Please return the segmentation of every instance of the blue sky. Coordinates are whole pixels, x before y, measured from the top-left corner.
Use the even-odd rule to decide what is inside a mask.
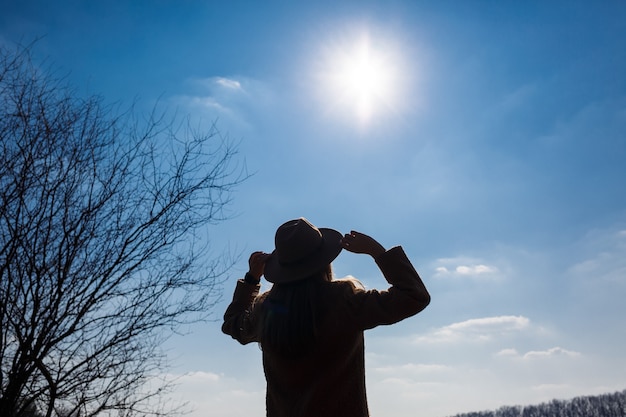
[[[241,252],[272,249],[274,229],[288,219],[304,215],[317,225],[369,233],[387,247],[402,244],[432,293],[432,304],[422,313],[395,326],[375,329],[366,333],[367,382],[371,415],[442,417],[450,414],[626,389],[626,344],[626,128],[626,3],[619,1],[590,2],[401,1],[285,2],[115,1],[4,1],[0,6],[0,44],[36,41],[34,55],[56,66],[80,94],[101,94],[107,102],[138,103],[139,110],[149,110],[156,102],[207,126],[216,119],[221,131],[240,142],[240,157],[254,175],[237,190],[231,208],[234,218],[209,230],[212,247],[216,253],[227,247]],[[264,416],[264,380],[257,346],[240,346],[221,333],[217,322],[198,326],[168,344],[175,366],[170,372],[183,377],[174,398],[188,400],[197,409],[192,416]],[[385,288],[385,282],[369,259],[345,253],[334,263],[337,276],[354,275],[370,287]],[[235,267],[214,314],[220,318],[237,278],[245,272],[247,254]],[[354,62],[363,62],[359,72],[346,72]]]

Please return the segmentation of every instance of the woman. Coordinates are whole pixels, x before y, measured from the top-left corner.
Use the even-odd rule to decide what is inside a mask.
[[[337,230],[315,227],[303,217],[280,225],[275,236],[275,250],[270,254],[255,251],[249,258],[249,272],[237,284],[232,302],[226,310],[222,330],[243,344],[259,342],[263,352],[263,364],[267,383],[266,404],[268,417],[368,417],[365,383],[363,331],[384,324],[392,324],[418,313],[430,303],[430,296],[422,281],[400,246],[387,250],[370,236],[354,231],[343,236]],[[343,248],[350,252],[371,255],[391,286],[387,291],[367,290],[355,279],[333,280],[331,264]],[[270,290],[259,295],[261,275],[274,284]]]

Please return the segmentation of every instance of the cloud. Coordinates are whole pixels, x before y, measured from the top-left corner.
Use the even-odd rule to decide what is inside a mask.
[[[216,374],[217,373],[198,371],[194,371],[196,372],[191,372],[180,377],[179,380],[182,383],[218,383],[222,379],[222,375]]]
[[[474,331],[478,329],[501,329],[505,328],[509,329],[513,328],[517,329],[527,327],[529,322],[528,318],[521,316],[496,316],[494,317],[490,317],[466,320],[467,321],[460,322],[447,326],[447,329],[465,331]]]
[[[203,78],[196,78],[187,80],[186,91],[175,95],[170,99],[175,107],[180,107],[195,117],[213,122],[218,117],[221,124],[226,124],[229,131],[233,126],[244,127],[249,127],[250,112],[264,111],[272,107],[274,100],[271,88],[262,81],[244,77],[227,76],[214,76]]]
[[[242,90],[242,87],[240,82],[236,80],[222,77],[215,77],[211,79],[214,83],[222,87],[233,90]]]
[[[538,85],[533,83],[534,84],[523,84],[504,96],[498,104],[498,108],[502,113],[519,111],[519,109],[527,106],[533,102],[538,96],[537,93],[542,90]]]
[[[385,375],[393,375],[397,377],[402,376],[411,375],[438,374],[448,372],[452,369],[449,366],[440,364],[423,364],[408,363],[400,365],[376,367],[373,371]]]
[[[199,417],[209,415],[232,417],[243,415],[257,415],[260,410],[264,410],[265,390],[265,382],[261,375],[256,378],[236,378],[222,374],[204,371],[195,371],[180,375],[167,375],[174,380],[176,385],[174,393],[177,399],[186,402],[190,417]],[[237,408],[232,406],[238,404]]]
[[[418,337],[415,341],[420,343],[424,342],[431,343],[448,343],[462,341],[486,341],[498,336],[508,333],[521,331],[528,328],[530,324],[530,320],[523,316],[510,316],[499,316],[471,319],[442,327],[425,336]]]
[[[215,76],[210,77],[189,79],[188,82],[194,90],[202,89],[204,91],[198,91],[198,93],[214,95],[246,93],[244,85],[248,82],[243,78]]]
[[[553,347],[549,349],[538,351],[529,351],[522,355],[516,349],[512,348],[503,349],[496,353],[496,356],[513,358],[514,359],[519,359],[528,361],[546,359],[544,358],[562,357],[573,358],[580,357],[582,353],[569,350],[559,347]]]
[[[531,385],[530,390],[535,392],[541,395],[546,398],[560,398],[568,396],[573,397],[572,391],[580,391],[580,388],[567,383],[542,383],[544,384]],[[594,390],[587,389],[587,391],[583,390],[583,395],[592,395]],[[608,388],[606,391],[598,391],[603,394],[610,391]]]
[[[187,106],[194,108],[200,108],[211,109],[216,111],[225,112],[229,111],[213,97],[200,97],[186,96],[188,97],[181,96],[180,99],[184,101]]]
[[[518,351],[516,349],[512,348],[506,348],[508,349],[503,349],[496,353],[496,356],[509,357],[518,357],[519,355]]]
[[[482,265],[473,265],[469,266],[463,265],[457,266],[453,271],[449,271],[447,267],[437,267],[436,270],[438,274],[448,274],[455,273],[459,275],[476,275],[493,272],[497,271],[497,268],[480,264]]]
[[[620,228],[611,230],[594,230],[588,233],[584,240],[580,243],[584,254],[585,259],[572,265],[568,270],[569,274],[585,282],[598,280],[613,284],[626,284],[626,230]]]
[[[547,350],[541,351],[530,351],[523,355],[523,359],[528,360],[547,358],[556,356],[567,357],[571,358],[580,356],[581,354],[578,352],[567,350],[560,347],[554,347]]]
[[[489,265],[478,259],[462,257],[455,258],[442,258],[437,260],[435,270],[436,272],[434,276],[437,278],[461,278],[484,279],[497,279],[501,276],[499,268],[493,265]]]

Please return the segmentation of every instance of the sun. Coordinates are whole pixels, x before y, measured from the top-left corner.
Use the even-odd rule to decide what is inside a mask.
[[[324,59],[322,75],[326,100],[333,112],[343,114],[347,112],[363,123],[368,123],[375,117],[392,107],[397,94],[398,66],[389,50],[385,50],[383,46],[373,42],[368,35],[363,35],[356,40],[340,42],[328,50]]]
[[[391,85],[390,81],[391,71],[385,67],[384,62],[372,52],[369,42],[364,41],[338,62],[336,88],[340,90],[346,101],[351,102],[357,115],[362,119],[369,119],[378,101],[382,101],[390,91]]]

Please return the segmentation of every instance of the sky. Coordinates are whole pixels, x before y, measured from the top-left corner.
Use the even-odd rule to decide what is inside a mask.
[[[538,1],[316,1],[64,1],[4,0],[0,5],[0,45],[33,44],[33,57],[55,66],[81,95],[99,94],[109,103],[136,103],[137,110],[149,110],[157,103],[206,127],[215,122],[222,133],[238,143],[238,163],[252,174],[234,193],[229,220],[209,228],[210,257],[226,249],[242,254],[223,285],[223,297],[214,309],[214,321],[189,327],[186,334],[167,341],[172,367],[164,372],[179,378],[173,401],[187,401],[193,410],[190,416],[263,417],[265,388],[260,349],[255,345],[242,346],[220,332],[220,320],[236,282],[246,271],[248,253],[257,250],[272,251],[275,229],[286,220],[303,216],[320,227],[360,231],[376,238],[386,247],[402,245],[429,289],[433,300],[425,311],[395,325],[366,331],[366,379],[371,416],[431,417],[626,390],[626,186],[626,1]],[[333,263],[336,276],[354,275],[369,288],[385,289],[387,284],[370,258],[345,252]]]

